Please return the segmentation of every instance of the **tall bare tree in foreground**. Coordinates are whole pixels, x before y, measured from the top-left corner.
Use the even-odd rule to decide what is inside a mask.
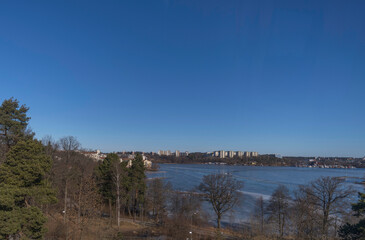
[[[240,195],[238,191],[243,187],[243,183],[234,179],[232,175],[228,174],[211,174],[203,177],[202,183],[198,186],[198,190],[202,192],[206,201],[210,202],[217,216],[217,224],[218,230],[221,226],[221,219],[223,214],[231,209],[238,204],[240,199]]]
[[[285,186],[281,185],[274,191],[272,195],[268,205],[267,208],[270,213],[270,219],[274,222],[276,223],[279,236],[281,239],[283,237],[286,223],[289,216],[289,210],[290,198],[289,191]]]
[[[175,239],[184,239],[188,238],[190,239],[194,236],[196,236],[196,232],[193,230],[195,226],[204,226],[208,218],[205,213],[201,206],[201,201],[200,196],[192,191],[190,192],[186,192],[172,191],[170,195],[169,214],[168,218],[165,219],[164,226],[167,235],[172,237]]]
[[[120,218],[121,204],[122,190],[123,192],[122,186],[122,182],[123,178],[125,178],[126,173],[125,169],[122,168],[122,165],[117,154],[113,153],[107,155],[112,160],[111,165],[111,172],[112,180],[114,185],[115,191],[116,211],[117,224],[119,228],[120,226]]]
[[[64,161],[59,162],[60,166],[55,168],[59,171],[63,172],[61,180],[63,184],[64,194],[64,198],[63,200],[64,204],[63,211],[64,223],[68,222],[67,221],[68,208],[67,204],[70,193],[70,187],[72,187],[71,181],[76,177],[77,173],[77,167],[75,166],[75,162],[73,158],[76,154],[76,150],[78,150],[81,145],[74,136],[68,136],[60,139],[58,143],[62,151],[61,154],[61,159]],[[68,234],[68,226],[66,223],[66,237]],[[55,165],[59,165],[56,162]]]
[[[293,204],[291,210],[291,220],[293,228],[293,232],[296,239],[307,239],[309,240],[316,239],[317,236],[320,235],[320,228],[318,223],[320,217],[320,213],[317,208],[313,203],[314,201],[313,196],[308,194],[306,190],[309,186],[300,186],[294,193],[294,197]]]
[[[344,202],[350,195],[354,193],[353,189],[349,188],[344,188],[343,183],[344,180],[339,178],[333,177],[322,177],[310,183],[308,187],[304,188],[305,193],[312,199],[312,204],[320,211],[321,215],[321,228],[322,238],[328,239],[328,234],[330,223],[335,220],[334,216],[338,215],[340,211],[344,206]]]
[[[266,209],[266,205],[262,196],[261,196],[255,201],[254,211],[251,217],[251,234],[260,235],[265,235],[265,219]]]
[[[155,178],[148,181],[147,188],[146,196],[147,204],[147,211],[151,212],[152,217],[154,218],[157,223],[159,223],[165,219],[168,213],[168,200],[170,195],[172,191],[172,187],[170,183],[164,183],[162,179],[156,178]]]

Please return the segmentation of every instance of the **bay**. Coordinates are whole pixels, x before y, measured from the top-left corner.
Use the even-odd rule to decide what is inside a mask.
[[[365,171],[362,169],[338,169],[316,168],[279,167],[243,166],[220,165],[198,164],[159,164],[159,171],[155,172],[149,172],[147,175],[148,178],[163,178],[165,182],[170,182],[175,190],[182,191],[196,191],[193,189],[199,185],[204,175],[215,173],[223,173],[232,174],[234,178],[243,182],[245,186],[239,191],[243,192],[242,197],[241,205],[235,208],[233,213],[227,214],[223,220],[227,222],[238,222],[247,221],[253,211],[256,200],[262,196],[265,201],[269,200],[271,195],[279,185],[284,185],[292,192],[297,189],[299,185],[307,184],[316,179],[323,176],[336,177],[345,177],[344,187],[353,187],[357,191],[364,191],[364,186],[357,183],[363,180]],[[215,215],[210,209],[208,204],[204,204],[204,208],[210,215],[213,221]],[[355,195],[351,201],[357,201]]]

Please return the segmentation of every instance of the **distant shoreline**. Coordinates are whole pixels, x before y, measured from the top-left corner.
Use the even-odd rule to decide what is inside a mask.
[[[256,167],[287,167],[304,168],[323,169],[361,169],[365,168],[365,166],[355,167],[354,166],[348,167],[341,165],[336,165],[337,167],[331,166],[333,165],[315,166],[308,166],[302,165],[298,166],[282,165],[251,165],[234,163],[218,162],[175,162],[177,163],[169,162],[154,162],[157,164],[193,164],[204,165],[208,165],[237,166]],[[155,170],[147,170],[152,172]]]

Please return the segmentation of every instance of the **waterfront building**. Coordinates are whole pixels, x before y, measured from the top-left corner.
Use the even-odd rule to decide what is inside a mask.
[[[106,156],[106,154],[101,153],[100,149],[95,151],[81,151],[80,153],[94,160],[95,161],[102,161]]]
[[[189,152],[188,151],[184,151],[186,152],[182,153],[182,155],[187,156],[189,155]]]
[[[165,151],[163,150],[159,150],[158,153],[158,155],[163,156],[170,156],[171,155],[171,151],[169,150]]]
[[[236,156],[241,157],[243,156],[243,152],[241,151],[237,151],[236,154]]]
[[[219,157],[221,158],[225,158],[226,156],[226,152],[224,150],[220,150],[219,153]]]
[[[227,158],[232,158],[236,156],[237,157],[256,157],[258,156],[258,152],[254,152],[244,151],[246,152],[240,151],[230,151],[218,150],[220,151],[216,151],[212,152],[211,156],[222,158],[229,157]]]
[[[134,162],[135,155],[131,154],[127,156],[128,157],[124,159],[120,158],[120,162],[127,162],[127,166],[125,167],[130,168],[133,164],[133,160]],[[144,166],[146,169],[150,169],[152,166],[152,162],[150,160],[149,161],[145,155],[142,155],[142,159]]]

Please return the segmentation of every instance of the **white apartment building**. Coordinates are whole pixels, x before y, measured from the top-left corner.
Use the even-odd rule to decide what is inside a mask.
[[[228,151],[227,153],[229,158],[233,158],[235,154],[234,155],[234,151]]]
[[[180,157],[180,151],[176,150],[175,152],[175,156],[178,157]]]

